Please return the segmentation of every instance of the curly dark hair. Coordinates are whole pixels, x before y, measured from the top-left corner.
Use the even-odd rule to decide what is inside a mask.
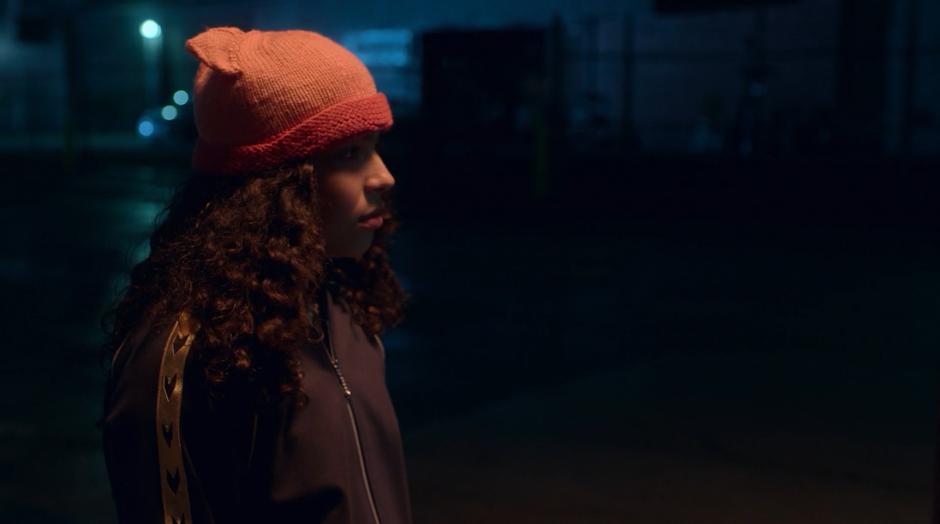
[[[371,336],[401,322],[408,297],[390,266],[387,249],[390,236],[400,224],[392,209],[390,191],[382,194],[385,211],[383,226],[375,232],[373,244],[360,259],[327,257],[322,231],[325,201],[318,191],[318,178],[314,160],[310,159],[261,173],[233,176],[191,175],[178,186],[170,202],[157,217],[157,226],[150,239],[150,255],[131,269],[129,284],[116,304],[101,320],[107,336],[102,349],[104,355],[113,355],[121,343],[148,314],[165,319],[185,309],[201,324],[200,335],[190,351],[202,368],[213,396],[223,398],[228,389],[250,385],[260,401],[290,397],[301,407],[309,401],[301,388],[298,342],[324,340],[317,297],[321,290],[329,291],[349,310],[352,317]]]

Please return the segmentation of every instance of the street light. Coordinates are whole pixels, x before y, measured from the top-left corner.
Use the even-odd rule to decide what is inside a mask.
[[[175,106],[171,105],[167,105],[162,108],[161,112],[161,116],[163,119],[168,121],[173,120],[178,116],[178,112]]]
[[[143,76],[142,80],[144,90],[143,102],[145,107],[153,107],[160,103],[161,98],[160,93],[162,84],[161,79],[162,73],[161,69],[163,49],[162,26],[152,19],[146,19],[139,25],[139,32],[142,38],[143,66]]]
[[[162,29],[160,25],[152,19],[148,19],[140,25],[140,32],[141,36],[147,39],[154,39],[159,37],[162,33]]]
[[[173,100],[175,104],[181,106],[187,103],[189,99],[189,94],[184,90],[177,90],[173,95]]]
[[[153,122],[148,119],[142,119],[138,124],[138,132],[141,136],[146,138],[151,136],[154,134],[155,128]]]

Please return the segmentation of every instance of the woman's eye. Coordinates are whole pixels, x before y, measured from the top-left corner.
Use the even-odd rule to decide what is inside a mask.
[[[368,151],[366,147],[359,145],[354,145],[352,146],[347,146],[339,151],[338,160],[345,162],[354,162],[366,159]]]
[[[352,160],[357,157],[358,149],[356,146],[350,146],[345,148],[341,153],[340,158],[344,160]]]
[[[366,161],[374,149],[371,144],[356,143],[344,146],[336,150],[332,157],[337,162],[345,164],[354,164]]]

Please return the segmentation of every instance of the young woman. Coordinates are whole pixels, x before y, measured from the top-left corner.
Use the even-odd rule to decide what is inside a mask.
[[[187,41],[187,49],[201,61],[194,81],[195,117],[199,136],[193,156],[194,174],[178,189],[150,241],[150,256],[133,268],[129,288],[109,317],[112,364],[101,422],[104,450],[119,520],[123,523],[410,523],[411,511],[399,426],[385,383],[385,355],[379,334],[402,320],[406,295],[389,265],[386,244],[397,223],[390,206],[394,180],[375,148],[380,135],[393,124],[390,109],[365,66],[354,55],[323,35],[307,31],[245,31],[232,27],[210,28]]]

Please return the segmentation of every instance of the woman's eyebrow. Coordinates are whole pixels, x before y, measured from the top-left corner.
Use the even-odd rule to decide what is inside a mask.
[[[369,144],[374,143],[378,140],[378,136],[374,133],[370,133],[353,137],[349,139],[344,142],[345,145],[354,145]]]

